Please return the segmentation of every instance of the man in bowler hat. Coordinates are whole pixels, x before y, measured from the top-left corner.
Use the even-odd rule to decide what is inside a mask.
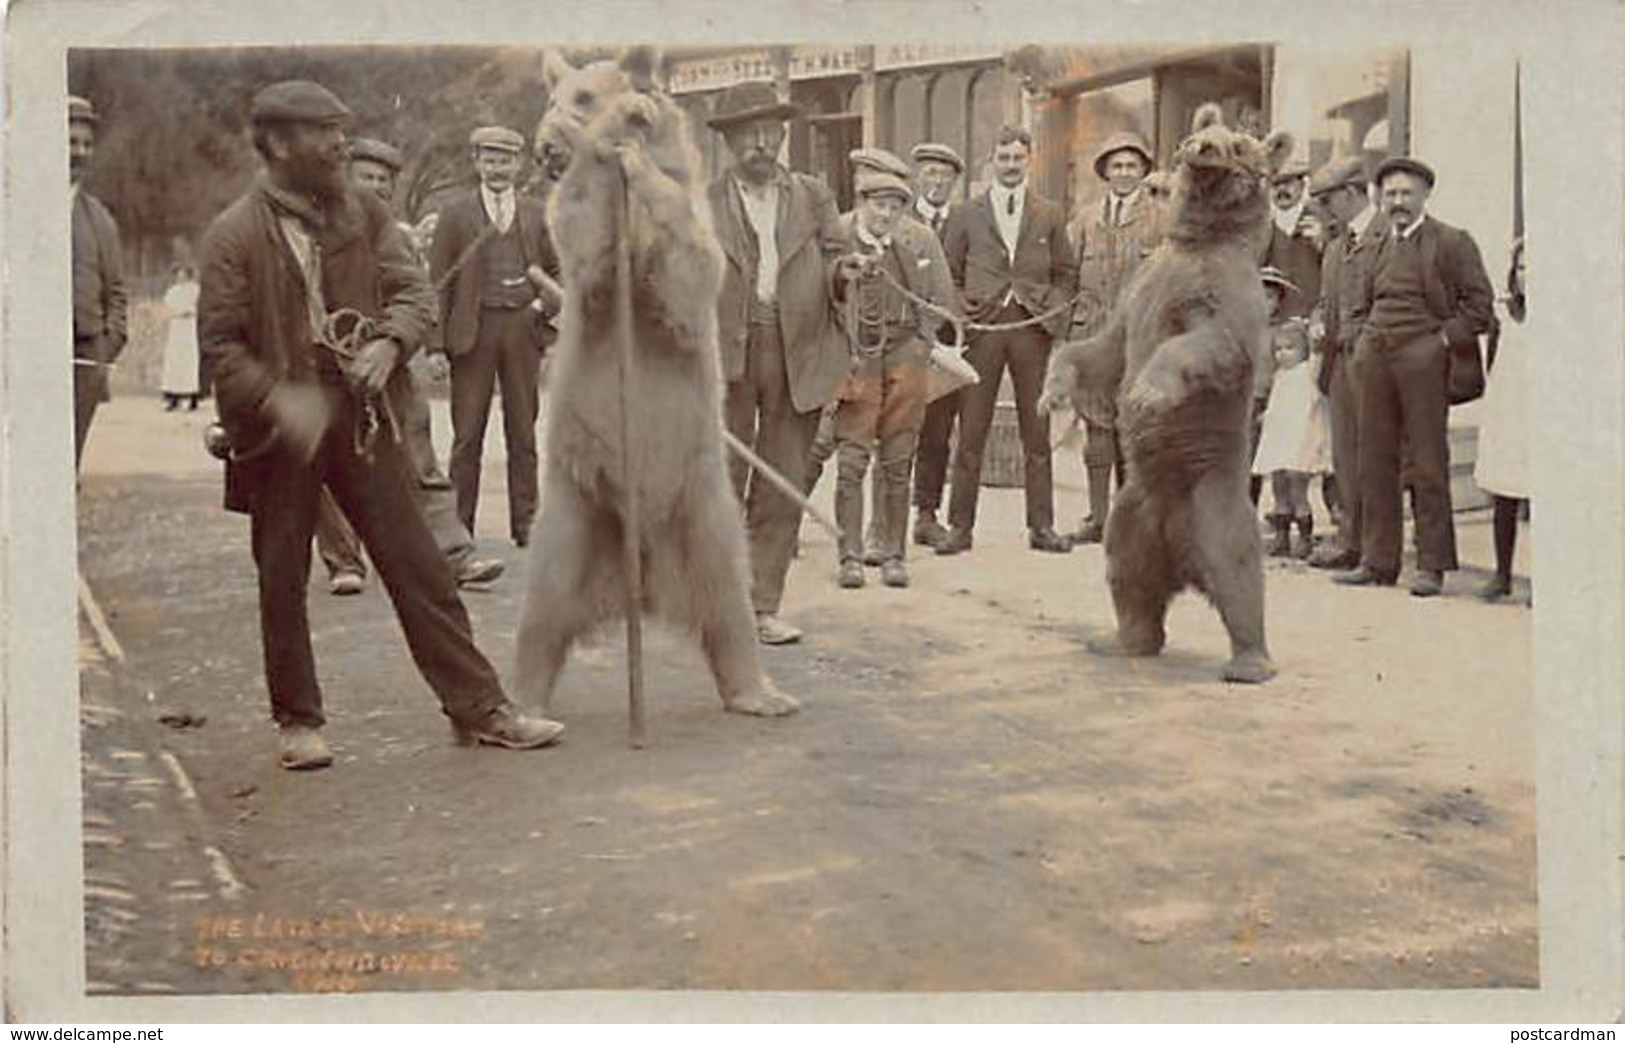
[[[306,593],[319,492],[325,483],[353,524],[391,597],[415,664],[435,693],[460,743],[531,749],[557,741],[563,726],[523,712],[506,698],[494,669],[477,648],[454,580],[414,498],[411,471],[389,417],[405,405],[407,363],[433,320],[433,296],[403,234],[380,199],[349,184],[344,126],[350,112],[336,96],[311,81],[283,81],[258,92],[251,108],[254,143],[265,167],[250,189],[210,224],[203,244],[198,324],[202,350],[215,366],[218,407],[232,447],[226,475],[226,508],[250,514],[267,682],[285,769],[313,769],[332,764],[307,615]],[[326,327],[339,310],[363,315],[354,344],[341,354]]]
[[[506,450],[510,536],[517,546],[526,546],[537,505],[539,477],[536,434],[540,405],[540,364],[552,332],[543,317],[553,305],[539,293],[529,273],[534,266],[556,279],[559,267],[548,232],[543,202],[516,189],[525,141],[517,131],[495,126],[478,128],[470,135],[470,151],[480,184],[448,202],[441,210],[430,252],[430,279],[439,290],[441,320],[437,345],[450,359],[453,444],[449,466],[461,523],[474,533],[485,435],[494,393],[500,389]]]
[[[1359,390],[1359,478],[1361,490],[1361,565],[1336,579],[1348,585],[1392,585],[1400,572],[1402,532],[1401,443],[1408,463],[1416,525],[1417,561],[1410,593],[1421,598],[1442,594],[1444,573],[1458,568],[1449,479],[1447,372],[1450,349],[1475,343],[1493,322],[1493,291],[1472,235],[1427,215],[1425,205],[1437,178],[1429,165],[1410,157],[1393,157],[1379,165],[1376,178],[1388,227],[1355,292],[1355,369]]]
[[[732,165],[708,187],[709,205],[725,261],[718,306],[718,336],[725,382],[725,421],[731,431],[797,488],[804,488],[809,455],[823,407],[831,401],[848,368],[847,342],[836,322],[832,286],[843,242],[833,196],[819,180],[784,169],[778,158],[797,106],[781,101],[770,82],[741,82],[725,89],[708,124],[724,137]],[[784,585],[793,552],[801,508],[736,458],[732,463],[733,480],[746,514],[758,639],[767,645],[798,641],[803,633],[779,617]]]
[[[75,462],[77,471],[94,414],[108,395],[107,368],[118,358],[126,343],[127,303],[118,226],[104,204],[85,189],[82,182],[92,160],[99,117],[89,101],[76,95],[68,99],[71,255],[75,433]]]

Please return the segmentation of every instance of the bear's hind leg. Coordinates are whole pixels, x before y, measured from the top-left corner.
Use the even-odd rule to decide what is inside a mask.
[[[689,576],[689,623],[696,629],[726,711],[755,716],[787,716],[798,711],[800,702],[777,688],[762,672],[754,618],[750,599],[743,524],[724,472],[719,467],[710,488],[699,490],[691,499],[683,541]]]
[[[1181,585],[1165,536],[1164,520],[1149,500],[1145,488],[1131,479],[1121,492],[1109,516],[1105,538],[1108,579],[1118,623],[1116,638],[1092,645],[1098,654],[1125,656],[1158,656],[1166,643],[1164,623],[1168,604]]]
[[[1276,674],[1265,643],[1264,578],[1257,529],[1245,482],[1227,470],[1220,470],[1198,484],[1192,495],[1192,564],[1207,595],[1218,610],[1230,637],[1232,656],[1223,673],[1226,681],[1261,684]]]
[[[555,687],[571,645],[596,621],[599,601],[588,588],[600,571],[617,569],[613,556],[595,548],[595,521],[587,501],[569,481],[549,475],[542,499],[542,509],[533,529],[527,560],[526,596],[518,632],[514,681],[515,695],[550,713]]]

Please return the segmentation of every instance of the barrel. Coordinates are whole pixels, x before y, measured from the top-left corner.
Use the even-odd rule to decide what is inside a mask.
[[[984,449],[981,485],[989,487],[1017,487],[1024,485],[1024,454],[1018,428],[1016,408],[1013,402],[999,401],[995,404],[992,422]]]

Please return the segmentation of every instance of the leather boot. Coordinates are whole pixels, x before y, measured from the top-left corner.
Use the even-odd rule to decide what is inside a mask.
[[[835,495],[835,520],[840,531],[839,556],[843,562],[850,560],[861,564],[864,551],[864,475],[869,466],[870,454],[868,446],[853,442],[842,443],[837,452],[837,481]]]
[[[1102,542],[1106,520],[1109,514],[1111,494],[1111,467],[1102,465],[1089,465],[1086,470],[1089,513],[1078,530],[1071,538],[1073,544],[1089,544]]]
[[[1273,535],[1266,548],[1266,555],[1270,557],[1286,557],[1291,555],[1291,525],[1293,520],[1291,515],[1276,514],[1269,517],[1273,527]]]
[[[1313,533],[1314,525],[1312,516],[1307,515],[1296,518],[1298,536],[1292,547],[1292,557],[1307,561],[1313,552]]]
[[[917,513],[913,531],[913,541],[916,545],[934,547],[940,543],[947,535],[947,530],[937,519],[935,510],[922,508]]]

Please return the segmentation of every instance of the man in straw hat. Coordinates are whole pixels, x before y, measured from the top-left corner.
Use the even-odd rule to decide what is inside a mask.
[[[480,183],[442,207],[430,250],[430,278],[439,289],[441,322],[436,346],[450,358],[453,441],[449,467],[462,524],[472,534],[475,530],[485,436],[494,392],[500,390],[506,451],[509,533],[516,546],[525,547],[537,507],[539,477],[536,429],[540,406],[540,359],[553,334],[544,319],[551,307],[528,275],[534,266],[557,278],[558,266],[541,200],[516,190],[526,141],[516,130],[488,125],[470,133],[470,155]]]
[[[308,769],[331,765],[332,754],[320,731],[325,722],[307,615],[306,592],[319,491],[326,484],[354,526],[391,596],[414,660],[462,742],[528,749],[556,742],[563,726],[525,713],[507,699],[495,671],[476,647],[456,585],[414,498],[411,474],[393,422],[406,398],[406,364],[433,320],[433,295],[400,230],[381,201],[350,186],[343,126],[350,112],[336,96],[311,81],[283,81],[259,91],[251,107],[254,143],[266,167],[246,193],[213,221],[204,238],[198,323],[201,349],[215,364],[218,407],[233,450],[227,465],[227,508],[248,513],[257,572],[265,672],[285,768]],[[339,312],[360,317],[341,329],[333,317]]]
[[[928,404],[920,432],[915,467],[913,498],[916,511],[913,539],[916,544],[933,547],[946,538],[948,531],[938,520],[937,513],[941,505],[949,458],[949,443],[961,403],[962,389],[957,389]],[[914,166],[915,195],[914,216],[934,232],[939,240],[946,232],[951,200],[965,166],[959,154],[947,144],[926,142],[915,146],[911,153]],[[955,311],[961,311],[956,290],[950,296]]]
[[[1082,206],[1072,221],[1072,233],[1078,245],[1080,289],[1088,291],[1074,313],[1069,336],[1076,340],[1090,336],[1103,327],[1125,286],[1162,238],[1165,220],[1163,207],[1143,185],[1156,163],[1146,139],[1130,129],[1109,135],[1096,151],[1092,166],[1106,190],[1099,200]],[[1101,543],[1109,510],[1113,477],[1119,486],[1123,483],[1123,462],[1113,426],[1085,421],[1084,457],[1089,510],[1071,540],[1081,544]]]
[[[1417,598],[1441,595],[1445,572],[1458,568],[1450,490],[1447,383],[1450,351],[1456,346],[1473,346],[1493,322],[1493,290],[1472,236],[1426,214],[1426,203],[1437,178],[1431,168],[1420,160],[1404,156],[1387,159],[1377,168],[1376,179],[1388,227],[1356,292],[1355,370],[1359,389],[1359,471],[1361,491],[1361,565],[1336,577],[1339,582],[1361,586],[1394,584],[1400,571],[1402,534],[1401,445],[1408,466],[1416,528],[1416,569],[1410,590]]]
[[[923,298],[951,311],[955,293],[940,244],[929,228],[907,216],[912,196],[906,164],[886,150],[866,149],[851,153],[857,208],[840,219],[848,250],[839,270],[836,292],[852,354],[851,372],[843,384],[834,422],[838,459],[836,517],[841,530],[839,583],[844,588],[863,587],[865,554],[859,538],[863,520],[863,478],[878,444],[871,542],[878,553],[882,582],[895,588],[909,585],[905,559],[910,470],[927,401],[929,353],[943,318],[909,297]]]
[[[800,110],[780,100],[770,82],[743,82],[724,90],[708,123],[724,137],[732,164],[707,190],[717,237],[726,257],[718,305],[718,336],[726,387],[725,416],[729,430],[797,488],[805,488],[808,459],[822,409],[833,397],[849,366],[846,340],[836,321],[831,286],[844,243],[830,190],[814,179],[787,170],[778,162],[790,119]],[[736,459],[731,464],[734,483],[746,513],[752,568],[752,598],[759,640],[767,645],[799,641],[802,632],[778,616],[800,518],[801,507]]]
[[[121,353],[126,343],[127,301],[118,226],[105,206],[81,185],[94,154],[98,116],[89,100],[71,95],[68,101],[69,164],[71,207],[72,301],[76,472],[95,412],[108,395],[107,369]]]

